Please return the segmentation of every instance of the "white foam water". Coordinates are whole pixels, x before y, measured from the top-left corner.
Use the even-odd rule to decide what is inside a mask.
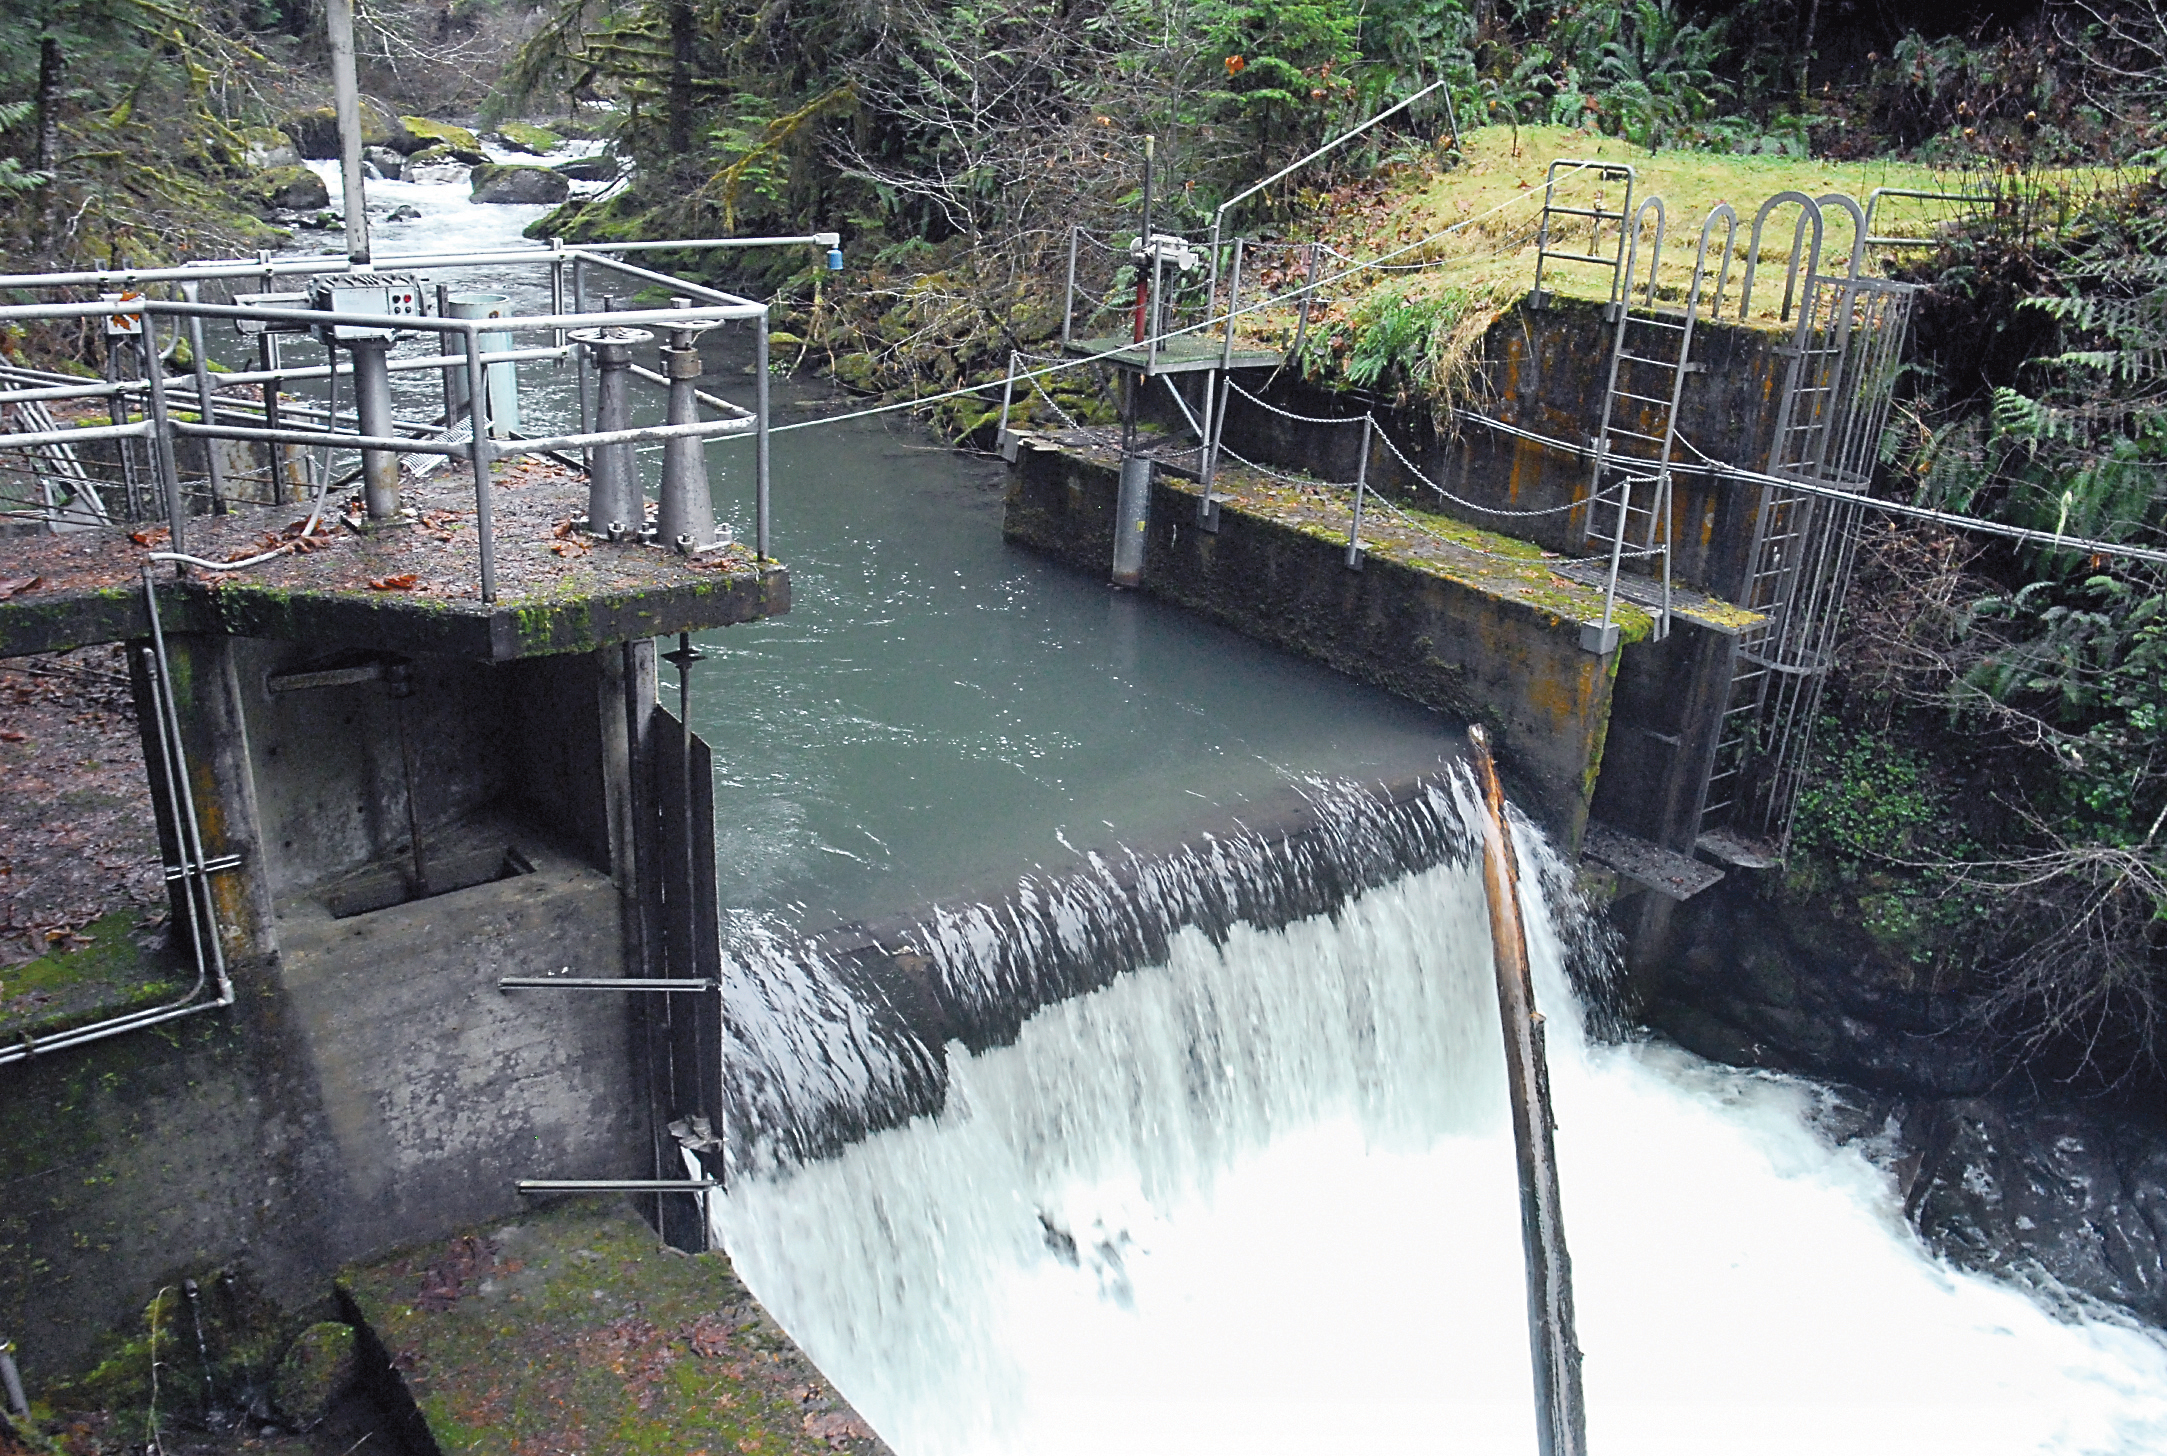
[[[1337,911],[1266,932],[1239,925],[1218,945],[1196,930],[1177,934],[1164,961],[1036,1014],[1012,1045],[973,1056],[951,1046],[948,1105],[821,1161],[743,1179],[714,1207],[717,1230],[743,1277],[900,1456],[1398,1451],[1530,1453],[1534,1437],[1514,1171],[1480,878],[1452,862],[1356,895]],[[1566,1219],[1573,1255],[1592,1451],[1617,1453],[2137,1453],[2167,1449],[2167,1351],[2152,1334],[2106,1321],[2063,1322],[2006,1285],[1937,1263],[1906,1227],[1888,1174],[1811,1130],[1811,1085],[1723,1068],[1658,1045],[1591,1045],[1579,1026],[1549,914],[1529,877],[1530,934],[1549,1031]]]

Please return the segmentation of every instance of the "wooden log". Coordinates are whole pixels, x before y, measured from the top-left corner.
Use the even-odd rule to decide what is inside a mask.
[[[1575,1336],[1570,1264],[1563,1226],[1542,1018],[1536,1010],[1524,931],[1519,908],[1517,864],[1504,811],[1503,796],[1485,731],[1478,725],[1469,729],[1475,769],[1482,792],[1484,881],[1488,905],[1518,1168],[1539,1452],[1544,1456],[1586,1456],[1585,1415],[1581,1381],[1581,1355]]]

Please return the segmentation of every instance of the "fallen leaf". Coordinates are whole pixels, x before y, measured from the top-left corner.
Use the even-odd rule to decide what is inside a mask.
[[[40,584],[41,579],[38,575],[25,578],[13,578],[0,580],[0,601],[6,600],[15,595],[32,590]]]
[[[403,591],[412,589],[418,581],[418,575],[411,573],[401,575],[370,579],[368,585],[373,589],[381,591]]]
[[[129,539],[140,547],[150,548],[163,544],[171,538],[168,527],[158,526],[130,533]]]
[[[9,731],[0,731],[0,741],[13,742],[25,742],[27,736],[19,732]]]

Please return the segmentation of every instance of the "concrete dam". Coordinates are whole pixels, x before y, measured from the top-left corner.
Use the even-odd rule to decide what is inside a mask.
[[[6,394],[62,414],[25,442],[45,526],[1,543],[0,651],[13,658],[117,644],[130,678],[173,955],[157,982],[9,1033],[0,1152],[0,1323],[34,1383],[81,1372],[162,1287],[227,1273],[298,1309],[340,1279],[416,1451],[514,1428],[466,1424],[432,1318],[533,1323],[511,1269],[531,1211],[582,1192],[632,1203],[663,1245],[726,1252],[732,1269],[863,1423],[803,1415],[848,1449],[930,1453],[1362,1449],[1436,1434],[1472,1451],[1533,1450],[1516,1189],[1464,728],[1488,728],[1513,791],[1530,954],[1548,1035],[1593,1450],[2146,1451],[2167,1431],[2167,1352],[2110,1319],[2059,1321],[2017,1289],[1942,1265],[1917,1246],[1871,1150],[1827,1135],[1831,1093],[1606,1028],[1608,981],[1663,953],[1668,908],[1778,857],[1828,625],[1841,598],[1859,457],[1901,336],[1901,303],[1863,267],[1864,210],[1804,197],[1776,212],[1752,297],[1713,259],[1646,258],[1627,206],[1489,331],[1482,417],[1445,434],[1384,402],[1321,394],[1283,365],[1313,299],[1245,294],[1237,244],[1208,289],[1142,286],[1146,339],[1122,337],[1139,266],[1074,286],[1067,356],[1116,379],[1123,422],[1084,424],[1038,406],[1047,362],[1018,360],[994,457],[968,457],[767,371],[764,311],[601,250],[517,248],[526,209],[467,206],[462,189],[390,184],[423,214],[363,271],[333,255],[68,287],[141,297],[74,307],[146,341],[199,335],[237,379],[118,370],[100,388],[10,374]],[[401,1250],[461,1238],[495,1246],[489,1281],[409,1270]],[[639,1340],[629,1271],[590,1291],[625,1342]],[[401,329],[373,397],[363,329]],[[494,319],[432,304],[437,285],[499,300]],[[369,1269],[408,1281],[376,1303]]]

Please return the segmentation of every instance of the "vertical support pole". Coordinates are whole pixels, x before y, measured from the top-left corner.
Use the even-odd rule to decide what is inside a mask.
[[[335,113],[340,136],[342,190],[349,261],[365,265],[371,260],[362,167],[362,140],[354,50],[354,14],[352,0],[326,0],[326,19],[332,63]]]
[[[770,461],[769,318],[764,309],[756,321],[755,371],[756,375],[756,560],[762,564],[769,560],[770,526]]]
[[[1129,451],[1123,454],[1120,467],[1119,490],[1111,580],[1115,587],[1134,589],[1140,587],[1148,525],[1153,462],[1150,457]]]
[[[1148,301],[1148,289],[1143,267],[1152,254],[1151,239],[1152,186],[1156,138],[1147,133],[1144,139],[1144,167],[1139,236],[1134,258],[1137,274],[1132,343],[1143,343],[1146,337],[1146,313]]]
[[[594,415],[588,350],[577,350],[576,379],[581,433],[592,433]],[[583,313],[587,311],[585,287],[585,258],[575,256],[572,265],[572,313]],[[593,453],[591,448],[583,451],[583,457],[590,473],[593,467]]]
[[[258,337],[259,366],[268,376],[261,389],[265,429],[275,431],[281,428],[280,383],[278,376],[281,366],[276,333],[267,327]],[[294,447],[268,443],[264,448],[269,465],[269,504],[285,504],[290,499],[288,470]]]
[[[1066,352],[1071,345],[1074,294],[1080,232],[1080,225],[1071,225],[1069,239],[1061,339],[1062,352]]]
[[[362,435],[387,438],[395,434],[387,357],[392,343],[388,338],[350,338],[345,340],[352,361],[358,429]],[[399,512],[399,456],[391,450],[363,449],[362,454],[364,498],[369,521],[383,521],[396,518]]]
[[[1366,475],[1373,442],[1374,416],[1365,413],[1348,543],[1345,556],[1347,570],[1362,570],[1364,549],[1360,537],[1366,491]]]
[[[155,315],[146,309],[142,315],[142,352],[155,436],[154,457],[167,512],[171,550],[177,554],[187,551],[185,528],[187,509],[182,490],[164,385],[163,364],[157,342]],[[176,575],[186,576],[186,562],[175,562]]]
[[[1012,349],[1009,357],[1002,398],[1001,409],[996,441],[997,449],[1003,458],[1011,462],[1015,459],[1015,449],[1011,441],[1009,422],[1012,406],[1018,353]]]
[[[215,408],[200,316],[190,313],[187,324],[198,403],[199,422],[206,427],[216,425]],[[213,512],[224,515],[227,505],[222,454],[217,440],[201,436],[204,447]],[[198,285],[191,282],[182,284],[183,299],[192,304],[200,301]]]
[[[482,363],[478,329],[470,326],[462,335],[467,371],[467,401],[471,431],[469,454],[475,480],[477,507],[477,533],[482,581],[481,588],[483,603],[492,603],[496,600],[491,472],[495,451],[487,430],[485,369]]]
[[[447,433],[453,429],[462,403],[460,384],[464,377],[464,363],[453,363],[443,369],[443,423]],[[434,286],[437,318],[444,319],[452,316],[448,285],[440,282]],[[465,336],[438,335],[442,347],[439,352],[449,355],[454,337],[463,346]]]
[[[1300,295],[1300,312],[1295,339],[1290,352],[1289,358],[1298,362],[1305,342],[1314,296],[1314,292],[1322,244],[1310,243],[1306,281]]]
[[[132,439],[122,438],[114,441],[121,468],[127,520],[141,519],[145,510]],[[122,351],[133,347],[130,337],[115,330],[108,321],[105,338],[106,348],[104,374],[108,383],[117,385],[123,381]],[[109,414],[112,425],[121,426],[129,423],[130,406],[126,394],[116,390],[109,399]]]
[[[705,440],[695,437],[672,437],[664,443],[662,481],[658,520],[659,541],[689,555],[711,545],[716,534],[712,499],[705,463]],[[678,426],[698,423],[699,415],[696,382],[702,374],[702,362],[693,331],[682,327],[673,331],[671,346],[663,351],[669,385],[667,423]],[[671,307],[691,309],[694,300],[680,296],[671,300]]]
[[[1243,264],[1244,240],[1238,236],[1233,245],[1233,254],[1230,273],[1229,304],[1220,365],[1222,374],[1230,370],[1236,326],[1235,322]]]
[[[1484,881],[1488,905],[1518,1165],[1539,1456],[1586,1456],[1585,1417],[1581,1381],[1581,1356],[1575,1333],[1570,1263],[1563,1229],[1542,1016],[1536,1011],[1519,903],[1516,859],[1504,813],[1502,792],[1485,730],[1478,724],[1468,730],[1482,796]]]

